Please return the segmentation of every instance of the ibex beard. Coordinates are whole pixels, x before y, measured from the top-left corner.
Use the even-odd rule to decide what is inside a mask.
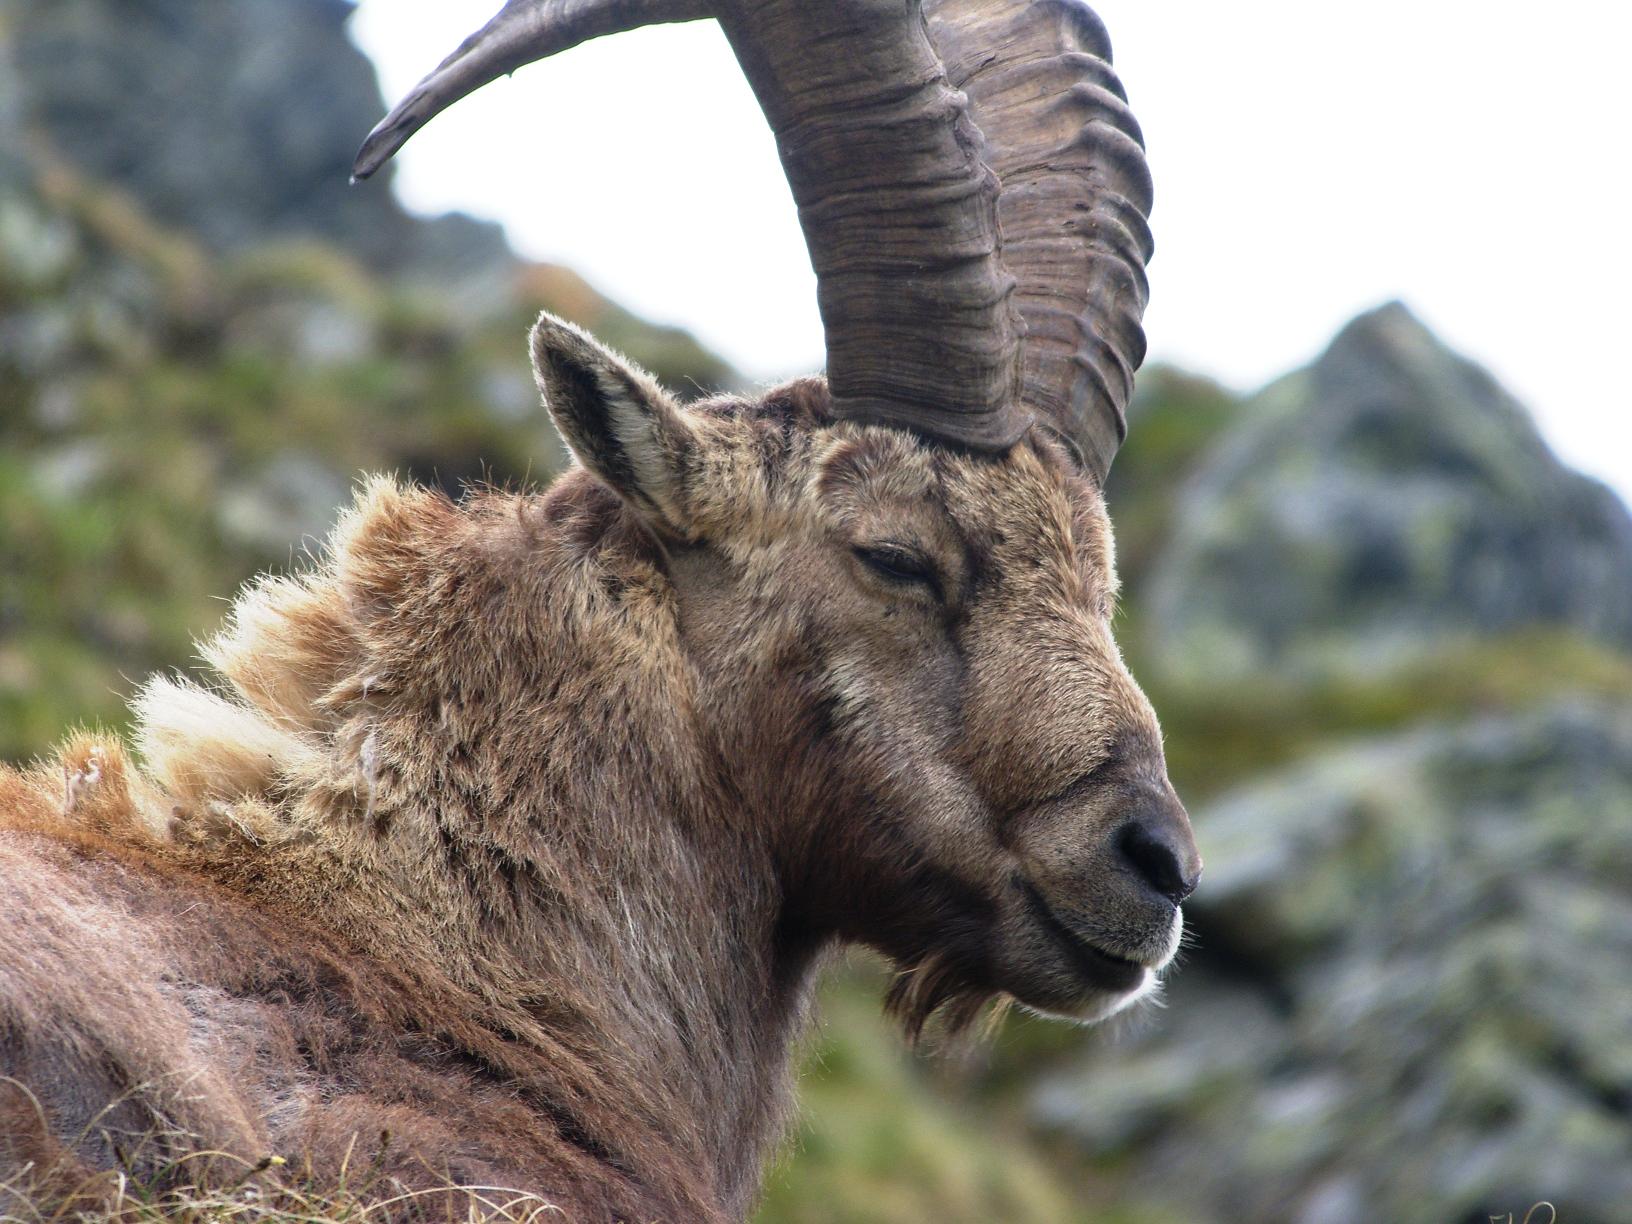
[[[1081,1020],[1101,1019],[1148,993],[1179,942],[1181,903],[1201,870],[1186,818],[1167,781],[1156,720],[1112,642],[1112,539],[1099,492],[1050,440],[1033,436],[999,457],[961,453],[888,428],[834,420],[820,379],[681,409],[648,378],[571,326],[546,317],[534,333],[535,364],[550,412],[581,464],[541,495],[481,491],[462,502],[381,480],[365,489],[312,573],[260,581],[205,650],[220,684],[154,680],[137,701],[140,772],[116,742],[81,737],[52,765],[0,775],[0,1073],[30,1090],[32,1105],[0,1103],[20,1138],[0,1141],[0,1171],[55,1142],[91,1171],[114,1163],[114,1139],[96,1135],[96,1110],[121,1091],[121,1127],[163,1120],[207,1145],[251,1156],[289,1150],[331,1175],[358,1136],[393,1134],[392,1177],[509,1185],[612,1218],[720,1219],[746,1212],[781,1111],[789,1055],[823,951],[847,942],[875,947],[901,970],[887,1003],[914,1034],[938,1011],[956,1028],[996,997]]]

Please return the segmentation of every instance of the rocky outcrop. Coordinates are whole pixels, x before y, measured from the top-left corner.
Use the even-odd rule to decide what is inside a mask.
[[[1335,752],[1250,785],[1195,815],[1209,867],[1194,909],[1200,938],[1157,1023],[1044,1082],[1032,1099],[1036,1117],[1106,1165],[1131,1168],[1126,1193],[1188,1220],[1347,1224],[1484,1219],[1549,1199],[1570,1224],[1611,1224],[1632,1200],[1632,991],[1632,904],[1625,881],[1632,855],[1632,707],[1575,702],[1538,712],[1420,730]]]
[[[426,221],[406,214],[383,184],[354,189],[347,181],[354,149],[385,110],[372,67],[343,31],[353,5],[347,0],[0,0],[0,41],[9,46],[16,106],[30,130],[83,174],[126,191],[159,223],[188,231],[214,251],[229,251],[289,238],[329,242],[382,271],[467,275],[511,260],[498,227],[457,215]],[[0,87],[0,124],[4,123],[4,87]]]
[[[1243,410],[1186,494],[1151,583],[1146,630],[1172,673],[1224,679],[1270,670],[1282,673],[1369,668],[1436,649],[1450,639],[1543,625],[1570,628],[1616,644],[1632,644],[1632,517],[1608,490],[1560,464],[1542,441],[1528,415],[1484,370],[1447,349],[1400,304],[1356,318],[1313,365],[1274,384]]]
[[[1133,587],[1144,673],[1156,679],[1174,761],[1191,762],[1187,784],[1203,793],[1253,753],[1279,763],[1193,811],[1207,874],[1189,909],[1197,941],[1171,985],[1170,1006],[1037,1083],[1031,1113],[1157,1219],[1292,1224],[1519,1219],[1541,1199],[1555,1204],[1558,1221],[1609,1224],[1632,1202],[1632,992],[1632,913],[1624,865],[1632,859],[1632,519],[1611,492],[1558,463],[1525,411],[1484,371],[1449,350],[1401,305],[1355,319],[1316,362],[1233,408],[1193,387],[1168,388],[1153,409],[1189,456],[1182,492],[1143,545]]]

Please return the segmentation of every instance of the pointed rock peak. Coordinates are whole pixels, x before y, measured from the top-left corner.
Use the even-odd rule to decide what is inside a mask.
[[[1378,339],[1386,340],[1390,337],[1414,338],[1434,343],[1438,343],[1431,331],[1403,300],[1394,299],[1359,314],[1341,329],[1330,347],[1336,347],[1348,341]]]
[[[1316,376],[1357,374],[1363,372],[1435,378],[1447,375],[1463,376],[1477,370],[1487,391],[1501,394],[1493,379],[1446,345],[1405,303],[1395,300],[1361,314],[1345,325],[1311,367]]]
[[[1437,380],[1448,377],[1464,380],[1472,377],[1485,397],[1505,395],[1491,376],[1445,344],[1405,303],[1395,300],[1359,315],[1344,326],[1313,365],[1315,375],[1366,371]]]
[[[1451,349],[1403,303],[1395,300],[1359,316],[1346,325],[1309,370],[1303,410],[1333,451],[1401,473],[1426,464],[1447,474],[1477,472],[1498,482],[1523,485],[1536,467],[1557,467],[1530,415],[1485,369]]]

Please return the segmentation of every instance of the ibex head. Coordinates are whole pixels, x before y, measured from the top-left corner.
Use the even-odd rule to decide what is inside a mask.
[[[439,110],[495,76],[599,34],[657,21],[719,16],[774,128],[819,279],[829,377],[793,383],[753,403],[728,398],[683,408],[647,377],[573,327],[546,316],[533,335],[538,382],[559,429],[585,470],[568,481],[599,481],[619,496],[631,546],[650,558],[676,619],[684,693],[720,784],[759,817],[781,879],[783,938],[846,937],[875,945],[903,967],[891,1004],[914,1029],[943,1004],[955,1023],[1001,993],[1041,1010],[1097,1020],[1145,993],[1177,949],[1182,903],[1201,872],[1186,816],[1168,782],[1154,713],[1123,665],[1109,628],[1115,593],[1111,533],[1098,487],[1121,438],[1133,371],[1141,359],[1149,187],[1138,129],[1126,108],[1098,19],[1069,0],[834,0],[516,0],[412,93],[368,140],[356,167],[366,177]]]

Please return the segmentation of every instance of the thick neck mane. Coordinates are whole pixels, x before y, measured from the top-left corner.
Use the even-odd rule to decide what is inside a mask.
[[[735,794],[696,715],[672,595],[647,539],[600,486],[578,474],[539,497],[484,494],[459,507],[435,493],[377,482],[361,494],[314,573],[264,580],[239,598],[227,627],[204,651],[224,682],[215,690],[170,680],[153,681],[138,700],[140,775],[109,745],[70,750],[66,824],[97,825],[160,859],[211,878],[258,909],[323,930],[403,978],[423,1004],[418,1022],[494,1068],[569,1141],[639,1182],[679,1188],[675,1209],[685,1218],[746,1210],[783,1105],[788,1047],[802,1020],[812,952],[783,942],[774,849]],[[6,807],[26,783],[64,805],[61,776],[0,777]],[[110,803],[130,809],[127,827],[108,815]]]

